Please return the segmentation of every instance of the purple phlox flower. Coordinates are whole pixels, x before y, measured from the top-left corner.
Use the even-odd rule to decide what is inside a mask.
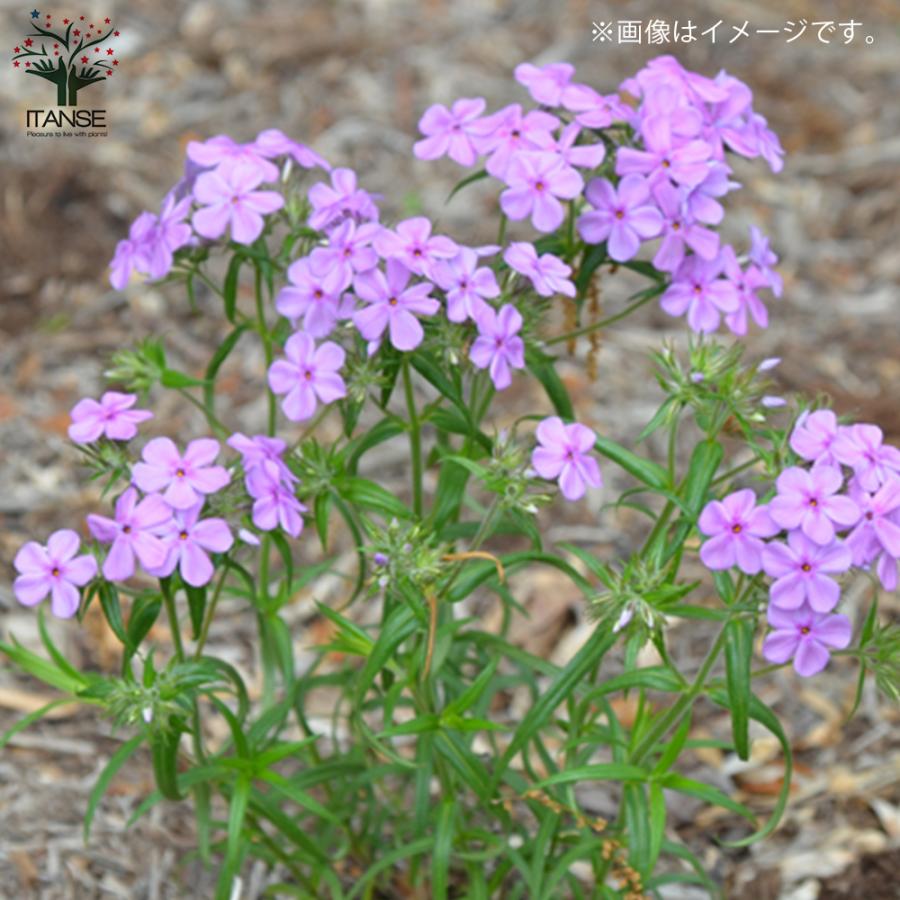
[[[719,238],[718,234],[695,223],[687,212],[685,204],[686,189],[674,186],[670,181],[661,181],[653,188],[653,196],[662,215],[662,240],[653,260],[654,267],[663,271],[672,272],[678,268],[684,259],[687,246],[705,260],[715,258],[719,250]]]
[[[511,384],[511,369],[524,369],[524,342],[518,335],[523,323],[522,316],[512,304],[504,304],[498,312],[488,306],[481,310],[476,319],[479,335],[474,341],[469,351],[469,356],[473,364],[480,369],[488,369],[496,390],[502,390]]]
[[[752,113],[748,125],[744,133],[744,138],[749,141],[754,151],[741,154],[750,157],[760,156],[767,162],[772,172],[777,173],[782,171],[784,151],[777,136],[768,126],[766,119],[758,113]]]
[[[352,219],[345,219],[329,233],[327,246],[314,248],[309,258],[312,272],[316,277],[324,277],[334,273],[339,285],[339,290],[344,290],[350,286],[354,274],[370,270],[377,265],[379,258],[377,253],[371,245],[375,237],[381,230],[381,226],[373,222],[359,224]]]
[[[84,398],[75,405],[70,413],[72,422],[68,430],[68,435],[73,442],[80,444],[89,444],[104,436],[111,440],[129,440],[137,434],[137,426],[142,422],[153,418],[153,413],[146,410],[132,409],[137,400],[137,395],[108,391],[102,395],[99,402],[91,398]]]
[[[571,267],[553,254],[545,253],[539,257],[533,244],[526,242],[513,242],[504,253],[504,260],[512,269],[529,278],[538,294],[548,297],[558,293],[571,297],[575,297],[576,289],[574,284],[568,277],[571,273]]]
[[[230,475],[223,466],[213,465],[220,449],[218,441],[210,438],[202,438],[191,441],[182,454],[169,437],[157,437],[148,442],[143,449],[142,460],[133,466],[132,474],[134,484],[145,492],[163,491],[162,498],[174,509],[187,509],[201,502],[205,496],[216,492],[230,482]]]
[[[663,114],[648,116],[643,119],[641,129],[645,150],[639,150],[621,146],[616,153],[616,174],[622,176],[633,174],[640,174],[658,178],[666,178],[688,186],[696,186],[705,179],[709,170],[710,146],[703,140],[692,140],[677,147],[673,132],[679,125],[678,117],[686,115],[680,110],[675,110],[671,117]]]
[[[319,277],[313,273],[310,258],[304,257],[292,263],[286,271],[290,284],[282,288],[277,295],[275,304],[277,312],[291,320],[295,327],[301,319],[303,330],[314,338],[324,337],[331,333],[339,319],[342,293],[341,272],[334,268]]]
[[[286,446],[284,440],[264,435],[257,435],[250,437],[237,431],[226,440],[227,445],[241,454],[243,467],[246,474],[266,462],[270,462],[275,465],[279,473],[279,479],[288,486],[300,480],[292,472],[284,461],[283,456]]]
[[[764,395],[760,400],[760,404],[764,407],[770,409],[785,407],[788,402],[782,397],[771,395]]]
[[[476,320],[479,313],[486,308],[485,298],[494,298],[500,295],[500,289],[493,271],[486,266],[478,267],[479,258],[475,250],[463,246],[457,255],[451,259],[440,261],[434,265],[433,273],[434,281],[446,294],[448,320],[455,322],[460,322],[470,319]]]
[[[22,546],[15,556],[13,564],[19,574],[14,581],[13,590],[17,600],[24,605],[33,606],[41,602],[49,593],[51,597],[51,611],[57,617],[68,618],[74,615],[81,601],[78,589],[86,584],[97,574],[96,560],[90,555],[76,556],[80,546],[79,536],[73,530],[63,529],[51,534],[45,547],[32,540]]]
[[[856,486],[851,489],[851,495],[862,513],[859,522],[845,540],[851,552],[854,565],[867,566],[879,556],[878,573],[886,590],[893,590],[896,586],[896,562],[900,557],[900,524],[898,520],[900,508],[900,476],[890,476],[874,495]],[[885,577],[881,577],[883,568]]]
[[[278,168],[268,160],[255,143],[238,143],[226,135],[217,135],[203,142],[192,141],[187,144],[187,155],[190,160],[207,169],[226,164],[242,163],[247,169],[255,171],[260,175],[257,183],[277,181],[278,175]]]
[[[582,168],[593,169],[599,166],[605,157],[605,145],[601,142],[578,145],[576,141],[582,130],[582,126],[576,122],[572,122],[565,127],[556,142],[554,149],[561,159],[569,166]]]
[[[159,535],[168,550],[164,564],[147,571],[155,577],[168,577],[178,568],[185,583],[194,587],[202,587],[213,578],[214,567],[207,553],[223,553],[229,550],[234,542],[233,535],[224,519],[214,517],[199,519],[202,502],[191,508],[174,511],[172,519]]]
[[[378,220],[379,214],[374,195],[358,187],[356,172],[347,168],[335,168],[330,173],[331,185],[320,182],[314,185],[308,190],[308,198],[313,209],[308,220],[310,227],[319,230],[329,230],[347,218],[352,218],[360,222]]]
[[[425,217],[414,217],[398,223],[393,231],[383,227],[373,239],[374,248],[383,259],[398,259],[412,273],[430,278],[433,266],[437,261],[452,259],[459,251],[458,245],[448,237],[440,235],[431,235],[432,223]]]
[[[144,238],[144,258],[146,265],[146,273],[152,280],[160,279],[166,276],[172,268],[174,252],[189,243],[193,237],[191,227],[184,221],[189,213],[192,201],[189,196],[177,202],[172,192],[164,199],[160,213]]]
[[[117,242],[113,258],[110,263],[110,284],[117,290],[122,290],[127,284],[133,271],[146,275],[149,269],[148,250],[157,217],[149,212],[142,212],[131,224],[128,238]]]
[[[368,306],[355,312],[352,317],[355,325],[367,341],[376,341],[388,329],[391,343],[396,349],[404,351],[412,350],[421,343],[424,333],[416,315],[432,315],[440,309],[440,302],[428,295],[433,285],[427,281],[407,287],[411,272],[399,259],[388,259],[386,263],[386,274],[380,269],[375,269],[357,276],[354,280],[354,291]]]
[[[773,268],[778,262],[778,256],[771,250],[768,237],[763,234],[758,227],[750,225],[751,248],[749,254],[750,261],[755,265],[765,278],[774,295],[778,297],[782,297],[783,287],[783,277]]]
[[[318,402],[327,404],[346,396],[346,386],[339,372],[345,361],[345,351],[336,343],[327,341],[316,347],[313,336],[301,331],[289,337],[284,346],[285,359],[275,361],[269,368],[268,383],[274,393],[285,395],[282,406],[286,416],[292,421],[302,421],[312,417]]]
[[[727,97],[726,91],[712,79],[684,68],[674,56],[662,55],[652,59],[634,76],[624,82],[620,88],[638,98],[643,98],[643,105],[652,105],[654,97],[661,89],[674,88],[684,103],[697,105],[703,102],[710,103],[720,102]]]
[[[724,157],[724,143],[734,151],[745,156],[754,155],[755,145],[748,145],[745,134],[752,103],[752,91],[745,83],[723,71],[714,79],[725,95],[720,101],[704,106],[704,137],[710,145],[717,160]]]
[[[708,225],[718,225],[724,217],[724,208],[718,199],[733,190],[740,189],[740,184],[730,179],[731,169],[726,163],[712,163],[705,178],[697,185],[689,188],[685,198],[685,206],[688,214],[695,220]]]
[[[714,500],[705,506],[698,520],[699,530],[710,539],[701,546],[700,553],[701,561],[711,570],[722,570],[737,566],[741,571],[753,575],[762,569],[762,555],[765,545],[762,539],[775,535],[779,530],[778,526],[773,522],[766,505],[757,506],[754,492],[748,488],[729,494],[720,501]]]
[[[566,109],[575,114],[574,122],[583,127],[592,129],[605,128],[615,121],[626,121],[632,116],[632,110],[620,100],[616,94],[603,95],[587,85],[576,84],[570,86],[562,98],[562,104]]]
[[[554,107],[560,105],[575,72],[575,67],[568,63],[559,62],[539,66],[529,63],[519,64],[514,71],[514,78],[527,89],[535,101],[540,104]]]
[[[505,180],[509,187],[500,194],[500,203],[504,213],[512,220],[522,220],[530,215],[532,224],[539,231],[552,232],[561,224],[566,214],[559,198],[572,199],[579,195],[584,185],[581,175],[553,152],[524,152],[515,156],[509,167]]]
[[[446,155],[462,166],[472,166],[478,155],[473,139],[476,135],[474,127],[485,107],[484,98],[460,98],[455,101],[450,109],[440,104],[433,105],[426,110],[418,123],[419,131],[426,136],[414,144],[414,155],[421,160],[433,160]]]
[[[246,484],[248,492],[254,500],[252,511],[252,523],[262,531],[270,531],[279,527],[292,537],[298,537],[303,527],[302,513],[308,509],[294,496],[293,492],[282,484],[278,467],[272,461],[265,461],[247,473]]]
[[[512,104],[474,123],[471,129],[476,148],[482,154],[488,155],[486,170],[494,177],[505,180],[512,161],[520,152],[551,151],[555,144],[553,133],[561,124],[558,118],[546,112],[533,110],[524,115],[520,104]]]
[[[735,312],[739,306],[736,288],[730,280],[719,277],[724,270],[725,258],[721,252],[714,260],[705,260],[697,256],[688,257],[676,271],[670,284],[660,299],[661,308],[670,315],[677,316],[687,313],[688,325],[696,332],[712,332],[719,327],[721,315]]]
[[[737,310],[725,316],[726,325],[736,335],[746,335],[748,328],[748,316],[752,318],[760,328],[765,328],[768,324],[768,310],[756,292],[768,287],[768,280],[755,265],[749,265],[746,269],[742,268],[733,249],[729,244],[722,248],[724,260],[724,273],[734,286],[739,304]]]
[[[584,240],[590,243],[599,243],[606,240],[609,256],[616,261],[625,262],[634,257],[639,250],[641,242],[658,236],[663,226],[663,219],[650,194],[650,183],[641,175],[630,175],[621,179],[616,189],[607,179],[594,179],[589,182],[584,195],[594,209],[581,215],[577,222],[578,230]]]
[[[883,442],[883,432],[878,426],[867,424],[856,424],[841,428],[832,446],[834,457],[840,462],[851,467],[861,487],[870,492],[874,492],[894,473],[900,472],[900,450]]]
[[[270,214],[283,207],[285,198],[275,191],[256,190],[264,180],[262,171],[242,162],[225,162],[213,171],[205,172],[198,176],[194,189],[194,197],[200,206],[193,214],[192,223],[196,232],[207,239],[216,240],[230,227],[231,237],[236,243],[251,244],[258,238],[264,227],[263,216]]]
[[[251,146],[262,156],[268,158],[282,156],[288,156],[303,168],[308,169],[319,167],[327,171],[331,169],[330,165],[325,159],[305,145],[289,138],[279,129],[271,128],[260,132]]]
[[[799,529],[788,533],[787,543],[776,541],[768,543],[763,552],[763,567],[766,574],[775,579],[770,589],[770,600],[772,604],[787,609],[796,609],[806,602],[817,612],[830,612],[838,603],[840,596],[840,585],[830,576],[848,571],[852,563],[851,553],[846,544],[839,541],[823,546],[809,539]]]
[[[829,649],[844,649],[849,645],[852,635],[851,623],[845,615],[818,613],[806,606],[795,609],[783,609],[773,605],[768,608],[768,620],[773,629],[765,639],[762,648],[763,655],[769,662],[781,664],[793,658],[793,666],[798,675],[805,677],[815,675],[824,669],[830,658]]]
[[[136,557],[147,571],[162,565],[166,559],[167,549],[159,535],[168,525],[172,517],[172,509],[159,494],[151,494],[138,502],[138,491],[130,485],[116,501],[114,518],[91,514],[86,519],[92,535],[98,540],[112,545],[102,567],[103,576],[110,581],[124,581],[134,574]]]
[[[182,176],[170,191],[170,194],[176,202],[192,195],[194,185],[199,174],[205,171],[207,171],[208,167],[201,165],[193,160],[186,156]]]
[[[585,494],[588,487],[599,488],[603,483],[598,463],[590,454],[596,442],[596,435],[592,429],[580,423],[564,424],[559,417],[553,416],[542,420],[537,427],[535,434],[539,444],[532,453],[531,462],[534,469],[540,477],[550,480],[558,480],[563,496],[570,501],[578,500]]]
[[[811,540],[820,545],[830,545],[834,540],[837,531],[852,527],[858,522],[862,511],[850,497],[838,495],[845,481],[839,468],[819,463],[808,471],[799,467],[790,467],[781,473],[776,482],[777,494],[769,503],[771,518],[785,530],[799,529]]]
[[[825,409],[812,412],[806,411],[798,418],[790,439],[790,446],[800,457],[811,462],[819,462],[827,464],[838,464],[833,452],[833,445],[839,433],[839,426],[834,411]]]

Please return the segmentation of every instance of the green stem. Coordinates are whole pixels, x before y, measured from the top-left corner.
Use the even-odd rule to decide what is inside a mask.
[[[705,682],[725,643],[725,630],[723,627],[690,688],[660,717],[638,744],[631,756],[631,762],[639,766],[652,752],[659,740],[673,727],[677,725],[704,688]]]
[[[626,317],[659,295],[666,287],[661,286],[644,293],[639,299],[620,312],[590,324],[563,334],[548,339],[544,342],[548,346],[566,342],[609,326]]]
[[[208,637],[208,634],[222,590],[228,570],[224,568],[216,586],[211,600],[207,608],[205,616],[198,639],[194,655],[198,660],[201,656]]]
[[[272,340],[266,320],[263,293],[263,276],[261,264],[254,264],[255,273],[254,282],[257,321],[258,329],[263,345],[267,374],[273,362],[273,355]],[[267,431],[269,436],[273,436],[275,432],[276,420],[276,397],[266,382],[266,390],[268,405],[268,412]]]
[[[412,460],[413,507],[416,516],[421,519],[423,503],[422,492],[423,468],[421,438],[421,426],[416,409],[409,364],[408,357],[404,357],[403,366],[403,374],[404,390],[409,418],[410,447]]]
[[[176,388],[176,391],[185,399],[200,410],[204,415],[209,426],[216,436],[223,440],[232,434],[218,419],[206,405],[191,394],[187,388]]]
[[[183,646],[174,598],[172,594],[169,579],[160,579],[160,583],[168,618],[177,660],[182,663],[185,659]]]

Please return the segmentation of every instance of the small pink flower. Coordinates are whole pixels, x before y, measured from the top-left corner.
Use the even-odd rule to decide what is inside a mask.
[[[852,468],[861,487],[870,492],[876,491],[887,479],[891,474],[900,472],[900,449],[884,443],[882,430],[877,426],[869,424],[857,424],[841,429],[832,447],[832,452],[838,461]]]
[[[50,593],[52,613],[61,618],[68,618],[74,615],[78,608],[80,600],[78,589],[86,584],[96,575],[97,567],[95,559],[89,555],[76,556],[81,540],[73,530],[59,530],[50,536],[45,547],[33,541],[28,542],[19,550],[14,559],[14,567],[20,573],[14,582],[13,590],[18,602],[30,606],[38,604]]]
[[[756,506],[756,497],[752,490],[743,489],[726,496],[720,501],[710,501],[703,510],[698,521],[699,531],[711,538],[701,546],[700,557],[704,564],[712,570],[722,570],[736,566],[746,574],[756,574],[762,567],[762,556],[765,545],[762,538],[771,537],[781,529],[772,521],[767,506]]]
[[[415,217],[398,223],[394,230],[383,228],[373,239],[374,248],[383,259],[396,258],[413,273],[430,278],[435,263],[451,259],[458,254],[460,248],[450,238],[440,235],[432,235],[432,223],[425,217]]]
[[[194,587],[200,587],[208,583],[213,577],[214,567],[208,556],[210,552],[223,553],[230,549],[234,540],[227,523],[220,518],[199,519],[202,502],[193,508],[175,511],[172,519],[158,535],[167,548],[167,557],[161,566],[147,571],[155,577],[168,577],[178,567],[185,583]]]
[[[358,222],[378,220],[379,212],[373,195],[358,187],[356,172],[347,168],[337,168],[331,171],[331,184],[317,183],[309,189],[308,196],[312,209],[308,222],[311,228],[328,231],[340,224],[347,218],[351,218]]]
[[[860,517],[860,509],[852,499],[837,494],[843,486],[844,479],[840,469],[820,463],[808,471],[799,467],[791,467],[783,471],[776,481],[777,495],[769,503],[771,518],[785,530],[800,528],[807,537],[821,545],[828,545],[835,539],[836,528],[845,529],[855,525]]]
[[[837,541],[828,546],[822,546],[813,542],[797,529],[789,533],[787,543],[773,542],[767,544],[763,552],[763,564],[766,574],[776,579],[770,589],[771,604],[787,609],[797,609],[806,602],[817,612],[830,612],[838,603],[840,596],[840,585],[830,576],[840,574],[850,568],[852,561],[850,550],[844,543]]]
[[[768,620],[773,629],[765,639],[762,649],[764,657],[770,662],[781,664],[793,658],[795,672],[804,677],[812,676],[823,670],[829,661],[829,649],[843,649],[849,645],[852,635],[852,628],[848,618],[840,614],[825,614],[816,612],[806,605],[796,609],[784,609],[771,604],[768,611]]]
[[[589,182],[585,194],[593,209],[581,215],[578,220],[578,231],[586,242],[596,244],[606,240],[610,258],[620,262],[628,261],[637,254],[642,241],[657,237],[663,228],[663,219],[650,193],[650,186],[646,179],[638,175],[629,175],[621,180],[617,188],[606,179],[594,179]]]
[[[256,190],[265,179],[261,169],[239,162],[225,162],[214,170],[199,175],[193,189],[193,195],[201,208],[193,212],[192,223],[195,231],[203,237],[213,240],[219,238],[230,228],[231,238],[237,243],[252,244],[262,232],[264,225],[263,217],[283,207],[285,199],[277,192]]]
[[[808,461],[834,465],[838,463],[833,453],[833,445],[839,433],[839,426],[834,412],[826,409],[803,413],[797,421],[790,439],[790,446],[799,456]]]
[[[513,305],[506,304],[497,312],[488,306],[481,310],[476,319],[479,335],[472,344],[469,355],[473,365],[480,369],[488,369],[495,388],[501,391],[511,384],[511,369],[525,368],[524,343],[518,335],[523,323],[521,315]]]
[[[318,402],[329,403],[346,396],[346,386],[339,372],[344,363],[345,351],[337,344],[327,340],[317,348],[313,337],[303,332],[297,332],[288,339],[285,345],[285,359],[275,361],[269,369],[268,377],[269,385],[273,392],[285,395],[282,406],[286,416],[292,421],[302,421],[312,417]]]
[[[541,232],[552,232],[561,224],[566,214],[559,199],[573,199],[581,193],[584,183],[580,174],[553,152],[521,152],[512,161],[504,178],[509,187],[500,194],[500,202],[503,212],[512,220],[520,220],[530,216],[532,225]]]
[[[172,440],[167,437],[158,437],[148,442],[142,453],[142,461],[135,464],[132,471],[134,484],[145,492],[164,491],[162,499],[174,509],[188,509],[201,502],[206,495],[214,493],[226,485],[231,478],[225,467],[213,465],[220,448],[216,439],[202,438],[190,442],[182,455]]]
[[[543,420],[535,430],[539,445],[532,453],[532,465],[539,476],[551,480],[558,479],[560,488],[566,500],[575,501],[584,496],[588,487],[596,488],[602,486],[602,477],[596,460],[589,455],[597,440],[592,429],[580,423],[564,424],[559,417],[554,416]]]
[[[433,272],[434,282],[446,292],[448,319],[453,322],[461,322],[467,319],[476,320],[479,312],[487,307],[485,300],[499,296],[500,289],[493,271],[486,266],[478,267],[479,256],[474,249],[463,247],[454,258],[436,263]]]
[[[425,111],[419,122],[419,131],[427,137],[416,142],[413,149],[416,157],[421,160],[433,160],[446,155],[462,166],[471,166],[477,158],[478,154],[473,141],[474,131],[473,126],[485,108],[484,98],[460,98],[454,102],[450,109],[440,104],[435,104]]]
[[[81,399],[71,411],[72,424],[69,426],[68,433],[71,440],[79,444],[89,444],[104,436],[111,440],[129,440],[137,434],[137,426],[142,422],[154,417],[151,411],[132,409],[137,400],[137,395],[108,391],[103,394],[99,402],[89,398]]]
[[[262,531],[270,531],[279,527],[292,537],[298,537],[303,527],[302,513],[306,511],[306,507],[282,483],[278,467],[272,461],[266,461],[247,472],[246,484],[248,492],[254,500],[252,515],[253,524]]]
[[[568,265],[553,254],[547,253],[538,256],[535,246],[527,242],[512,242],[504,253],[504,261],[513,269],[528,278],[539,295],[548,297],[558,293],[571,297],[576,295],[575,285],[569,278],[572,271]]]

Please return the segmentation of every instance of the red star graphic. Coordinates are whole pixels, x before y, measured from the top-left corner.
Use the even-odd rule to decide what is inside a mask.
[[[70,20],[68,18],[64,18],[63,20],[63,24],[69,24]]]
[[[95,48],[95,53],[100,53],[99,48]]]
[[[94,28],[94,24],[93,23],[89,23],[90,30]]]
[[[20,51],[20,47],[16,46],[14,49],[14,53],[19,53]]]
[[[80,30],[76,29],[75,29],[73,33],[76,37],[80,35],[81,34]]]
[[[32,39],[29,38],[24,41],[24,43],[26,47],[30,47],[33,43]]]
[[[120,37],[120,32],[118,31],[114,31],[114,36],[118,37],[119,35]]]
[[[107,70],[106,73],[107,76],[110,76],[112,74],[112,70]]]
[[[14,67],[18,67],[20,66],[20,62],[16,60],[13,64],[14,64]]]
[[[119,63],[117,59],[114,59],[112,62],[114,66],[117,66]]]
[[[59,44],[56,43],[53,45],[54,49],[58,49],[59,45]]]
[[[106,24],[110,24],[111,21],[108,17],[104,20]]]
[[[85,20],[85,16],[81,16],[79,17],[80,21],[84,21]]]
[[[49,19],[52,17],[51,14],[46,14],[46,18]]]
[[[112,48],[108,49],[107,50],[107,55],[113,55],[114,52]]]
[[[82,56],[81,59],[82,63],[88,63],[89,59],[90,58],[86,56]]]
[[[26,67],[30,67],[31,63],[30,62],[26,62],[25,65]]]

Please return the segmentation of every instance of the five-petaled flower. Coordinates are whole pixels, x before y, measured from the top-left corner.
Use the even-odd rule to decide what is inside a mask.
[[[584,496],[588,487],[598,488],[603,484],[598,462],[590,455],[597,438],[592,429],[580,423],[564,424],[560,417],[552,416],[541,421],[536,430],[536,437],[539,443],[532,453],[531,464],[540,477],[550,480],[558,480],[560,488],[566,500],[575,501]]]
[[[753,575],[762,569],[762,556],[765,545],[762,539],[776,534],[781,529],[772,521],[767,506],[757,506],[754,492],[748,488],[729,494],[720,501],[710,501],[703,510],[698,521],[699,530],[710,538],[701,546],[700,557],[704,564],[712,570],[722,570],[737,566],[741,571]]]
[[[218,239],[230,228],[231,238],[237,243],[252,244],[262,232],[264,225],[263,217],[283,207],[285,198],[275,191],[256,190],[265,179],[257,167],[238,162],[225,162],[213,170],[199,175],[195,184],[193,194],[200,207],[193,214],[192,221],[195,231],[207,239]]]
[[[230,530],[224,519],[214,517],[199,519],[203,503],[199,503],[193,507],[174,511],[172,519],[158,534],[167,548],[167,557],[160,567],[147,570],[154,577],[166,577],[172,574],[177,566],[184,582],[193,587],[202,587],[213,578],[214,566],[207,553],[223,553],[230,549],[234,540]]]
[[[339,372],[345,361],[345,351],[336,343],[327,341],[316,347],[313,336],[301,331],[292,335],[285,344],[285,359],[275,361],[268,371],[268,383],[274,393],[286,395],[281,404],[286,416],[293,421],[302,421],[312,417],[318,402],[329,403],[346,396],[346,386]]]
[[[414,149],[415,156],[422,160],[432,160],[447,155],[460,165],[469,166],[475,162],[478,154],[473,142],[474,126],[485,107],[485,101],[481,98],[460,98],[454,102],[450,109],[440,104],[435,104],[425,111],[419,122],[419,129],[426,137],[416,142]]]
[[[837,605],[840,595],[840,586],[831,576],[845,572],[852,563],[851,552],[843,542],[836,541],[826,546],[815,543],[798,529],[788,533],[787,543],[777,541],[767,544],[763,552],[763,566],[766,574],[775,579],[770,589],[771,604],[788,609],[796,609],[806,602],[817,612],[829,612]]]
[[[510,164],[505,179],[508,186],[499,197],[503,212],[512,220],[522,220],[530,215],[532,224],[539,231],[552,232],[563,222],[565,212],[559,198],[570,200],[578,196],[584,185],[581,175],[573,168],[565,163],[555,152],[529,152],[518,154]]]
[[[68,618],[74,615],[78,608],[80,600],[78,589],[86,584],[96,575],[97,567],[94,557],[86,554],[77,556],[81,540],[74,531],[64,529],[56,532],[49,537],[46,547],[34,541],[27,542],[16,554],[13,564],[19,574],[13,585],[14,594],[20,603],[30,606],[38,604],[50,593],[52,613],[61,618]]]
[[[635,256],[639,249],[642,241],[657,237],[663,228],[663,219],[651,196],[648,181],[639,175],[629,175],[622,179],[616,189],[607,179],[594,179],[588,183],[585,195],[593,209],[582,214],[578,220],[578,231],[586,242],[596,244],[605,240],[610,258],[620,262],[628,261]]]
[[[512,304],[504,304],[498,312],[488,305],[478,313],[475,320],[479,333],[468,352],[473,365],[480,369],[488,369],[491,378],[496,389],[501,391],[511,384],[511,368],[525,368],[524,343],[518,334],[523,324],[522,316]]]
[[[829,650],[847,648],[853,633],[849,619],[841,614],[828,614],[816,612],[806,605],[793,609],[786,609],[770,604],[768,611],[768,620],[773,629],[763,642],[762,653],[769,662],[781,664],[793,658],[793,665],[797,674],[806,677],[814,675],[823,670],[829,661]]]
[[[821,545],[829,544],[834,540],[837,528],[843,530],[856,524],[860,517],[859,507],[851,498],[838,494],[844,483],[843,475],[839,468],[819,463],[808,471],[799,467],[790,467],[781,473],[776,482],[777,494],[769,503],[771,518],[785,530],[799,528],[808,538]]]
[[[68,435],[73,442],[80,444],[89,444],[104,436],[111,440],[128,441],[137,434],[137,425],[153,417],[153,413],[146,410],[132,409],[137,400],[137,395],[106,391],[98,401],[91,398],[81,399],[70,412],[72,423],[68,429]]]
[[[228,471],[222,466],[213,465],[220,449],[218,441],[210,438],[201,438],[191,441],[182,454],[169,437],[157,437],[148,442],[143,449],[142,460],[134,465],[132,475],[134,484],[146,493],[163,491],[162,498],[174,509],[188,509],[201,502],[205,496],[217,492],[231,480]]]

